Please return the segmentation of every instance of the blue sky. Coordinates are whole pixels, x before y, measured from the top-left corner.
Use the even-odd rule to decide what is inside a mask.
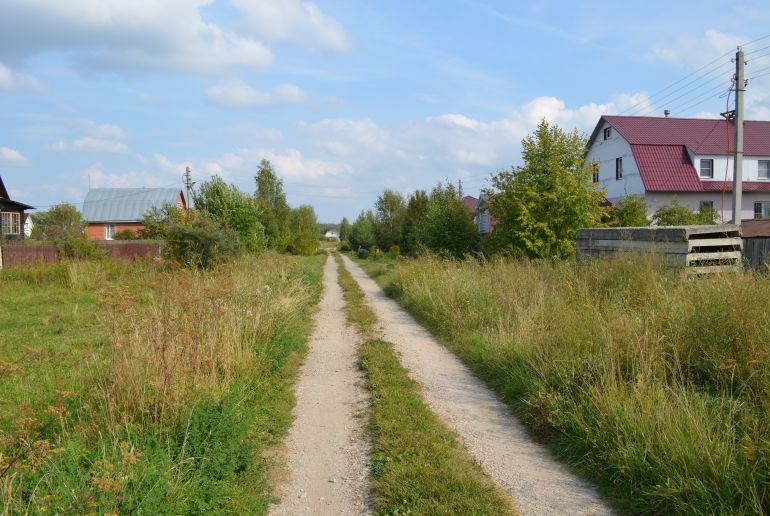
[[[384,187],[407,193],[418,188],[430,189],[439,179],[462,180],[467,193],[477,194],[490,173],[520,163],[520,141],[541,118],[588,133],[602,113],[659,114],[667,107],[677,116],[715,116],[724,109],[731,73],[729,52],[746,42],[748,83],[746,117],[770,120],[770,41],[770,7],[763,1],[701,1],[694,10],[691,2],[589,2],[458,0],[433,1],[167,0],[67,0],[0,0],[0,173],[14,198],[41,208],[60,202],[82,203],[89,184],[95,187],[182,186],[181,173],[189,164],[198,182],[216,174],[250,192],[259,160],[269,158],[283,178],[290,204],[313,204],[321,221],[335,222],[369,208]],[[659,90],[695,71],[695,75],[656,95]]]

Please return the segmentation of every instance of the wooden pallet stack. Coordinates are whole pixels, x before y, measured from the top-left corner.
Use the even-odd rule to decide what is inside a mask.
[[[686,267],[689,272],[698,274],[738,270],[742,264],[742,242],[739,225],[718,225],[700,226],[643,227],[617,228],[595,228],[579,230],[577,240],[577,255],[579,259],[590,257],[606,256],[618,253],[654,253],[662,258],[668,265],[676,267]]]

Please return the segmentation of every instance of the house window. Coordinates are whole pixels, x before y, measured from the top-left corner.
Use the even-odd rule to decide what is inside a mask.
[[[714,208],[714,202],[712,201],[707,201],[704,200],[700,201],[699,206],[700,211],[709,210],[713,210]]]
[[[770,218],[770,202],[754,202],[754,219],[763,219]]]
[[[713,178],[714,166],[713,159],[700,159],[700,178]]]
[[[114,239],[115,231],[116,228],[114,224],[106,224],[105,228],[106,230],[106,240],[112,240]]]
[[[21,220],[20,213],[12,212],[2,212],[0,215],[0,222],[2,233],[2,235],[17,235],[21,234]]]
[[[622,157],[618,157],[620,158],[616,158],[616,180],[620,180],[623,176],[623,164]]]
[[[770,179],[770,160],[758,160],[758,177],[761,179]]]
[[[603,134],[603,138],[604,140],[608,140],[611,136],[611,129],[612,128],[608,127],[604,129]]]
[[[595,183],[599,182],[599,164],[597,163],[593,163],[592,166],[592,181]]]

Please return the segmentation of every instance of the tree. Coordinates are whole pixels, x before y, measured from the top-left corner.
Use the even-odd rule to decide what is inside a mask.
[[[592,168],[585,163],[587,138],[574,130],[567,134],[557,126],[548,124],[544,119],[532,134],[522,140],[523,166],[498,173],[492,177],[492,183],[497,192],[491,195],[490,212],[499,221],[494,230],[485,241],[488,252],[506,252],[518,256],[537,257],[566,257],[574,254],[576,234],[579,228],[596,226],[608,208],[602,207],[605,191],[592,181]]]
[[[351,230],[349,240],[354,249],[361,247],[368,249],[373,248],[376,243],[375,232],[375,219],[373,213],[370,211],[364,213],[363,210],[351,227]]]
[[[227,184],[220,177],[216,176],[209,181],[203,183],[194,195],[194,200],[196,208],[201,211],[205,211],[218,221],[223,228],[234,231],[238,237],[238,242],[243,250],[254,253],[262,251],[266,246],[265,232],[260,220],[260,213],[255,201],[236,186]]]
[[[289,228],[290,224],[291,209],[286,200],[286,196],[283,190],[283,183],[274,170],[268,160],[262,159],[255,178],[257,188],[255,196],[260,215],[260,221],[264,228],[268,246],[280,251],[286,250],[292,239]]]
[[[419,246],[418,235],[418,230],[423,221],[428,208],[429,198],[425,190],[416,190],[409,198],[407,205],[405,222],[400,244],[401,252],[406,255],[411,256],[416,256]]]
[[[674,196],[669,204],[658,209],[655,213],[653,217],[655,224],[659,226],[700,225],[711,225],[716,224],[718,216],[717,212],[712,208],[701,205],[697,212],[681,204],[677,196]]]
[[[619,199],[611,213],[612,220],[610,225],[617,227],[641,227],[650,225],[650,221],[647,216],[649,209],[642,195],[634,194],[628,194]]]
[[[392,246],[400,243],[406,217],[406,207],[403,197],[398,193],[391,190],[385,190],[377,199],[375,206],[375,234],[377,246],[386,253]]]
[[[73,238],[85,238],[85,231],[86,223],[79,212],[74,205],[66,203],[62,203],[51,207],[48,211],[32,213],[31,215],[34,226],[32,231],[31,238],[39,240],[48,240],[60,243]]]
[[[445,185],[440,183],[432,190],[426,210],[417,231],[417,240],[430,250],[445,255],[459,258],[478,249],[479,237],[477,230],[472,218],[465,208],[459,190],[449,183]]]
[[[340,222],[339,229],[339,237],[341,242],[348,240],[350,236],[351,226],[347,218],[343,217],[342,221]]]
[[[316,215],[313,208],[308,205],[303,205],[292,210],[290,216],[290,232],[292,239],[286,249],[293,254],[306,255],[310,255],[314,253],[318,245],[318,238],[319,228]]]

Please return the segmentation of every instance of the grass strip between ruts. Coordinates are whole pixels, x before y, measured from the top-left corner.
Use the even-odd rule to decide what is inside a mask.
[[[410,378],[401,364],[392,344],[379,338],[375,326],[378,319],[366,303],[363,292],[343,264],[340,257],[336,255],[339,271],[339,283],[344,292],[348,321],[357,327],[363,341],[359,349],[359,361],[367,379],[367,387],[372,397],[370,432],[373,440],[372,479],[374,494],[374,509],[377,514],[517,514],[511,498],[495,484],[470,457],[454,432],[433,413],[422,399],[419,384]]]

